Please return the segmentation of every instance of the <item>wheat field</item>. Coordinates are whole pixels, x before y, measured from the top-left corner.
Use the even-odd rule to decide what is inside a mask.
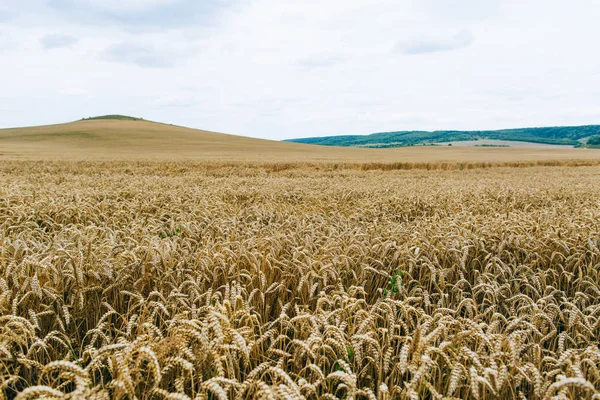
[[[565,166],[532,164],[482,167],[388,168],[382,165],[150,162],[0,161],[0,398],[199,399],[600,399],[600,166],[594,165]]]

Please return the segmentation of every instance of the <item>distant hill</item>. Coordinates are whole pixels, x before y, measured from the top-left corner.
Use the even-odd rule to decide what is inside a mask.
[[[484,139],[516,141],[560,145],[569,145],[582,148],[584,139],[600,134],[600,125],[589,125],[587,126],[550,127],[471,131],[402,131],[377,133],[369,135],[353,135],[320,137],[293,139],[287,140],[290,142],[330,146],[375,147],[379,148],[434,144],[438,143]]]
[[[272,157],[282,158],[290,156],[300,158],[314,154],[323,156],[333,152],[318,146],[311,146],[252,138],[194,129],[154,122],[122,115],[108,115],[83,119],[78,121],[62,124],[31,127],[0,129],[0,156],[10,156],[22,158],[36,157],[66,159],[204,159],[225,159],[229,158],[240,159],[250,158],[260,160]]]
[[[528,149],[484,147],[437,146],[403,147],[386,149],[319,146],[259,139],[194,129],[119,115],[111,115],[85,119],[69,123],[44,126],[4,129],[0,129],[0,160],[9,159],[37,160],[41,159],[56,160],[169,160],[193,160],[197,161],[214,160],[221,162],[247,161],[291,163],[297,162],[368,163],[423,163],[438,162],[445,163],[546,161],[551,160],[600,160],[600,152],[566,148]]]

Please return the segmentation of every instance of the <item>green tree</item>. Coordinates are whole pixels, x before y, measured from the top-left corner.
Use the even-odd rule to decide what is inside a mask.
[[[600,135],[595,135],[597,136],[593,136],[588,139],[587,144],[593,146],[600,146]]]

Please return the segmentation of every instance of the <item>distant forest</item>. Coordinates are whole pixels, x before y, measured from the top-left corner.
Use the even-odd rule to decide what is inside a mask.
[[[586,144],[590,147],[600,147],[600,135],[596,135],[596,136],[591,137],[588,139]]]
[[[465,141],[484,139],[517,141],[561,145],[571,145],[577,147],[585,147],[585,138],[589,147],[600,146],[600,125],[590,125],[586,126],[554,127],[528,128],[480,131],[402,131],[377,133],[369,135],[350,135],[292,139],[287,141],[299,143],[334,146],[373,147],[396,147],[418,145],[429,145],[442,142]]]

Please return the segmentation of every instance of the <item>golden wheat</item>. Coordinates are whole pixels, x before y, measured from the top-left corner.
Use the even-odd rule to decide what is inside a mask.
[[[566,166],[555,163],[503,164],[315,164],[96,162],[7,162],[0,162],[0,394],[1,398],[278,399],[438,399],[447,398],[506,399],[600,398],[600,169],[591,163]]]

